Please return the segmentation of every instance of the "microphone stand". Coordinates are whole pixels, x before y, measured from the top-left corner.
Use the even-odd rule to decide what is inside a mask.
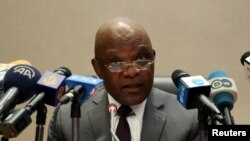
[[[38,107],[37,108],[36,125],[37,123],[36,132],[35,141],[43,141],[44,127],[46,120],[47,107],[43,104],[45,103],[40,103]]]
[[[225,124],[228,125],[235,125],[234,120],[231,114],[229,109],[228,108],[224,108],[223,111],[225,119]]]
[[[210,116],[211,120],[211,124],[213,125],[216,125],[216,122],[219,121],[221,123],[225,124],[224,122],[224,118],[221,114],[220,112],[216,113],[214,113],[210,111],[205,107],[199,107],[198,110],[198,117],[199,123],[200,137],[201,141],[208,141],[208,120]]]
[[[60,104],[65,104],[69,102],[70,101],[72,101],[71,105],[71,109],[72,127],[72,141],[80,141],[80,135],[79,131],[80,121],[81,113],[80,109],[81,105],[80,99],[83,94],[85,94],[86,90],[80,84],[68,89],[65,95],[60,99]]]
[[[208,127],[208,116],[207,112],[203,112],[206,111],[202,108],[198,108],[198,119],[199,123],[197,124],[199,124],[199,128],[200,136],[201,141],[208,141],[208,133],[207,135]]]
[[[46,121],[47,108],[44,104],[45,92],[42,92],[37,95],[30,101],[26,107],[27,111],[29,111],[30,115],[36,110],[37,111],[36,122],[37,125],[36,130],[35,141],[43,141],[44,126]]]
[[[235,125],[234,119],[230,112],[231,111],[227,108],[222,109],[224,110],[220,110],[224,112],[222,112],[223,118],[218,117],[212,118],[212,122],[211,123],[212,125],[216,125],[218,120],[222,125]]]
[[[79,131],[80,121],[81,113],[80,109],[81,105],[80,99],[86,91],[85,88],[84,89],[81,85],[77,85],[71,90],[73,90],[73,94],[74,96],[72,100],[71,109],[72,126],[72,141],[80,141],[80,135]]]
[[[204,101],[205,102],[198,104],[201,106],[198,106],[198,115],[199,125],[200,135],[201,141],[208,141],[208,121],[209,115],[212,119],[212,124],[215,124],[214,120],[216,119],[217,120],[221,122],[225,119],[224,118],[221,114],[220,112],[215,105],[211,104],[213,105],[207,106],[202,103],[208,103],[211,101],[207,102],[206,102],[207,100],[205,96],[201,95],[199,96],[202,101]],[[214,106],[212,108],[212,110],[210,106]]]
[[[80,120],[79,120],[81,116],[80,105],[79,99],[78,96],[74,96],[73,101],[72,99],[71,110],[72,126],[72,141],[80,141],[80,137],[79,130]]]

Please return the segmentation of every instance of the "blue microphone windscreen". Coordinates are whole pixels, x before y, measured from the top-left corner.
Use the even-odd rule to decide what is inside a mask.
[[[222,70],[216,70],[218,71],[214,71],[209,75],[208,80],[219,77],[228,77],[228,73]]]

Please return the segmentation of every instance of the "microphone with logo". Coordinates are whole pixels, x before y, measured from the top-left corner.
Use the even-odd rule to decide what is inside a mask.
[[[221,70],[218,70],[213,72],[209,75],[208,79],[211,84],[211,91],[210,98],[215,104],[217,106],[224,116],[225,119],[224,124],[229,125],[234,125],[234,122],[233,117],[232,117],[230,112],[233,108],[235,101],[236,103],[237,97],[237,89],[234,80],[228,77],[228,75],[225,71]]]
[[[36,131],[36,141],[44,139],[43,138],[43,132],[44,126],[46,119],[47,107],[43,104],[47,104],[51,106],[56,106],[59,101],[60,97],[64,94],[65,90],[65,84],[66,86],[64,79],[70,75],[72,75],[71,74],[70,70],[65,67],[61,67],[52,72],[46,71],[41,78],[37,81],[36,86],[36,94],[24,108],[15,111],[10,114],[2,124],[4,125],[4,133],[6,137],[12,138],[18,136],[18,134],[26,128],[31,122],[27,122],[31,115],[35,110],[37,111],[37,115],[36,122],[37,126]]]
[[[244,67],[245,73],[247,77],[247,78],[250,82],[250,51],[246,51],[248,52],[245,52],[242,56],[240,60],[241,63]]]
[[[219,110],[217,108],[208,98],[210,93],[211,87],[211,86],[209,83],[203,76],[199,75],[195,76],[191,76],[183,71],[181,70],[175,70],[172,74],[172,79],[174,83],[178,88],[177,96],[177,100],[187,109],[193,109],[195,108],[204,109],[212,115],[216,115],[216,116],[221,114]]]
[[[4,137],[8,138],[9,137],[6,133],[6,128],[7,126],[3,122],[9,118],[7,116],[12,115],[11,111],[12,112],[16,105],[24,102],[31,98],[35,93],[35,89],[36,83],[41,76],[40,72],[35,68],[28,65],[16,65],[12,67],[6,72],[6,73],[4,77],[4,93],[0,100],[0,118],[2,122],[0,124],[0,130]],[[31,122],[31,121],[30,117],[26,122]]]
[[[66,88],[66,84],[65,82],[66,78],[72,75],[71,71],[66,67],[60,67],[57,69],[53,71],[55,72],[46,71],[42,76],[37,83],[37,88],[36,93],[39,93],[36,95],[44,95],[43,98],[45,104],[52,106],[57,106],[59,102],[61,97],[64,95]],[[39,101],[41,101],[40,99]]]
[[[24,64],[22,65],[27,65],[31,66],[31,63],[29,61],[25,60],[17,60],[13,61],[7,64],[5,63],[0,63],[0,95],[4,92],[3,85],[4,81],[3,80],[6,73],[9,69],[15,65]]]
[[[71,109],[72,127],[72,141],[76,141],[80,140],[79,125],[81,114],[80,108],[81,104],[85,102],[94,92],[96,88],[102,84],[102,80],[100,79],[88,76],[79,75],[73,74],[75,75],[72,75],[65,80],[66,84],[69,88],[68,92],[61,98],[60,102],[61,104],[65,104],[69,102],[70,101],[72,101],[71,105]]]
[[[61,99],[60,102],[61,104],[65,104],[72,100],[74,96],[74,94],[72,94],[72,91],[69,91],[72,89],[76,86],[79,85],[83,87],[86,91],[85,94],[80,96],[80,101],[81,105],[83,103],[95,92],[96,88],[97,88],[103,84],[103,80],[101,79],[89,76],[87,76],[74,74],[69,77],[65,79],[66,84],[69,88],[70,89],[64,95]]]
[[[36,123],[37,124],[35,140],[38,141],[43,141],[43,135],[46,118],[47,109],[44,103],[51,106],[57,106],[61,97],[64,94],[66,87],[65,79],[70,76],[72,74],[70,70],[66,67],[60,67],[57,69],[53,71],[55,72],[52,72],[46,71],[39,81],[37,83],[37,93],[38,93],[30,102],[26,107],[27,111],[32,111],[37,110],[37,114]]]
[[[35,68],[28,65],[16,65],[12,67],[6,72],[6,73],[4,77],[4,93],[1,97],[0,102],[0,120],[3,120],[14,108],[16,104],[19,104],[24,102],[32,97],[35,93],[35,86],[37,81],[41,76],[40,72]]]
[[[200,75],[195,76],[191,76],[182,70],[175,70],[172,74],[172,79],[174,83],[178,88],[177,97],[178,102],[179,102],[187,109],[191,109],[198,108],[198,116],[199,124],[200,136],[202,141],[206,141],[208,137],[207,135],[208,127],[208,122],[209,116],[213,119],[215,119],[221,122],[223,118],[220,112],[214,104],[208,98],[210,93],[211,87],[209,83],[205,78]]]

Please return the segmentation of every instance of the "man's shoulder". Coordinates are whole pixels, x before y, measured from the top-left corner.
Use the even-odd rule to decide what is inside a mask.
[[[186,112],[191,113],[192,113],[196,114],[197,110],[198,109],[186,109],[179,103],[177,99],[177,95],[175,94],[166,92],[161,90],[157,88],[153,88],[151,93],[151,97],[153,97],[154,101],[159,101],[159,100],[164,103],[166,109],[170,110],[171,109],[175,111],[178,111],[186,113]]]
[[[96,88],[94,92],[89,98],[88,100],[83,103],[81,107],[85,109],[90,109],[96,106],[96,105],[100,105],[99,104],[107,101],[107,93],[106,89],[102,86],[97,88]]]
[[[157,88],[153,87],[151,93],[153,94],[151,95],[157,98],[165,99],[176,100],[176,94],[167,92]]]

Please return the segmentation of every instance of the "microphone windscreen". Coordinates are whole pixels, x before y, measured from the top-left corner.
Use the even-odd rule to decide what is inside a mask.
[[[4,77],[4,91],[7,91],[9,88],[13,87],[17,87],[18,88],[20,92],[20,96],[18,98],[16,102],[18,104],[23,102],[27,100],[32,97],[35,93],[36,83],[39,79],[41,76],[40,72],[35,68],[31,66],[27,65],[16,65],[12,67],[11,67],[6,73]]]
[[[70,70],[71,69],[69,69],[66,67],[61,67],[57,68],[55,71],[54,69],[54,73],[56,73],[64,76],[67,77],[71,76],[72,74]]]
[[[242,56],[240,60],[242,65],[244,65],[245,60],[250,56],[250,51],[246,52],[242,55]],[[250,63],[249,61],[248,63]]]
[[[233,108],[233,104],[236,102],[237,96],[237,88],[235,83],[234,80],[228,77],[228,73],[222,70],[218,70],[213,72],[208,76],[208,79],[212,87],[211,86],[211,91],[210,98],[215,104],[218,108],[223,109],[224,107],[228,107],[231,110]]]
[[[221,70],[217,70],[217,71],[212,72],[208,77],[209,80],[214,78],[221,77],[228,77],[228,75],[225,71]]]
[[[20,64],[32,66],[30,62],[26,60],[22,60],[24,59],[20,60],[11,61],[9,64],[11,64],[15,65]]]
[[[114,103],[110,103],[108,106],[108,109],[109,113],[116,113],[117,109],[117,107]]]
[[[6,73],[9,69],[15,65],[20,64],[30,65],[31,67],[31,63],[29,61],[25,60],[17,60],[13,61],[7,64],[5,63],[0,63],[0,95],[4,92],[3,87],[4,80],[3,82],[3,80]]]
[[[177,88],[178,86],[178,84],[180,80],[182,77],[186,77],[191,76],[182,70],[178,69],[174,71],[171,76],[172,80]]]

